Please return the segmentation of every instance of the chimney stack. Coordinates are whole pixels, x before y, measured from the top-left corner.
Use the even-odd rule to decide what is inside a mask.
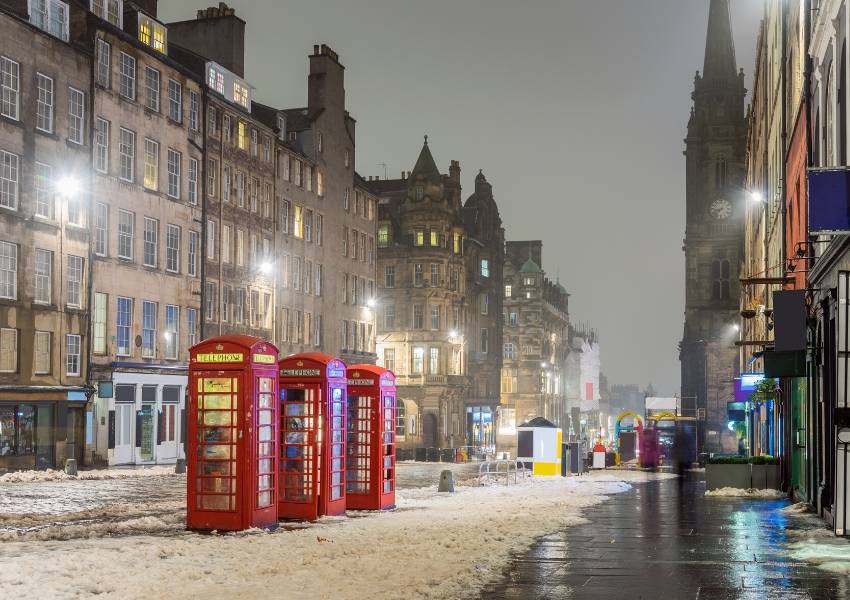
[[[168,24],[169,41],[185,48],[221,65],[239,77],[244,79],[244,66],[245,22],[235,15],[235,10],[222,1],[218,5],[198,10],[196,19]]]

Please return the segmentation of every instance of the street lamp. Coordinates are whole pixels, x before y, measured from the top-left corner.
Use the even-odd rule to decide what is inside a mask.
[[[371,309],[375,307],[377,303],[376,299],[374,297],[367,299],[366,306]]]
[[[62,178],[56,183],[56,191],[64,197],[69,198],[76,196],[80,190],[80,181],[75,177],[70,175]]]
[[[273,262],[267,260],[259,265],[259,272],[262,274],[267,276],[272,273],[273,267]]]
[[[751,191],[750,194],[750,200],[755,203],[760,203],[764,202],[764,199],[762,194],[758,191]]]

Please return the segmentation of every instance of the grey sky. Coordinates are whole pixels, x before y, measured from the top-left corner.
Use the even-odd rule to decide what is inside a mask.
[[[558,276],[571,294],[571,319],[597,328],[601,336],[603,369],[612,383],[653,383],[661,394],[679,391],[678,342],[682,334],[683,308],[684,163],[682,151],[694,72],[702,67],[709,0],[282,0],[229,0],[239,16],[247,21],[246,78],[257,87],[256,98],[271,105],[290,107],[306,105],[307,56],[314,43],[325,42],[337,51],[345,67],[348,107],[358,122],[356,167],[363,176],[388,174],[392,178],[412,168],[426,132],[439,167],[445,171],[451,159],[460,159],[466,196],[480,167],[492,183],[509,240],[543,238],[544,267],[552,278]],[[751,76],[757,28],[764,0],[732,0],[738,63]],[[161,0],[160,15],[164,21],[188,19],[213,1]]]

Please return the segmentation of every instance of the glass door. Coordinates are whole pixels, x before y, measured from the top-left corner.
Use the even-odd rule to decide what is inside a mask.
[[[331,391],[330,416],[329,414],[330,459],[329,463],[330,469],[329,477],[330,495],[331,501],[343,498],[345,489],[345,437],[346,433],[345,420],[345,414],[346,408],[343,396],[343,388],[333,387]]]
[[[134,442],[135,394],[135,385],[116,385],[115,421],[115,442],[113,458],[115,464],[126,464],[134,462],[134,454],[135,446]]]
[[[157,452],[159,461],[175,460],[178,456],[178,433],[180,430],[179,417],[180,413],[179,408],[179,402],[181,395],[181,386],[164,386],[162,393],[162,416],[159,422],[162,428],[159,437],[160,442]]]
[[[273,435],[274,404],[275,400],[274,380],[270,377],[257,377],[257,419],[256,423],[257,439],[257,487],[256,508],[263,508],[272,506],[274,498],[275,479],[276,475],[274,466],[275,446]]]
[[[382,467],[382,493],[388,493],[394,491],[395,443],[395,426],[396,418],[395,397],[391,395],[383,395],[383,432],[381,445],[383,462]]]
[[[238,397],[240,389],[240,377],[221,376],[207,377],[197,378],[198,394],[197,407],[198,429],[198,446],[197,455],[188,459],[197,461],[197,471],[195,508],[200,510],[233,511],[237,510],[237,463]]]
[[[363,395],[359,396],[348,395],[348,420],[346,488],[346,492],[350,494],[369,494],[371,490],[372,412],[372,397]]]
[[[315,502],[315,494],[317,458],[317,438],[316,434],[318,389],[314,387],[308,388],[286,388],[282,390],[283,408],[281,419],[281,461],[282,489],[280,495],[281,501],[307,503]]]

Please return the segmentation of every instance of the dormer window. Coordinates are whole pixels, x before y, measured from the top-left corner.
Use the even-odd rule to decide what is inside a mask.
[[[142,13],[138,13],[138,39],[144,44],[163,54],[166,54],[166,29],[164,25]]]
[[[123,0],[91,0],[90,5],[91,12],[115,26],[121,28],[123,27]]]
[[[247,109],[249,106],[249,100],[248,87],[240,83],[241,82],[234,81],[233,86],[233,93],[234,101]]]
[[[69,37],[69,11],[68,4],[59,0],[29,0],[28,5],[30,22],[40,29],[64,41],[68,41]]]
[[[285,141],[286,137],[286,121],[284,115],[278,115],[277,120],[278,136],[281,141]]]
[[[252,94],[252,88],[248,83],[217,63],[211,61],[206,64],[206,82],[208,87],[213,91],[221,95],[227,100],[240,106],[250,112],[251,108]]]

